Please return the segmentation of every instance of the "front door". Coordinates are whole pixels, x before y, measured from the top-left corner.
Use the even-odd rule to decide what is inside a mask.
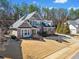
[[[29,29],[23,29],[22,32],[22,37],[24,38],[31,37],[31,30]]]

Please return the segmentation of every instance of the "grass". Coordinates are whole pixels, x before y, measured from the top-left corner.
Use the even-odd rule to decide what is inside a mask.
[[[76,39],[79,40],[79,36],[78,35],[73,37]]]
[[[25,59],[42,59],[46,57],[47,56],[52,55],[50,54],[54,53],[59,50],[65,47],[70,45],[71,43],[64,42],[60,43],[56,41],[52,40],[45,40],[45,42],[33,40],[23,40],[21,45],[22,49],[23,57]]]

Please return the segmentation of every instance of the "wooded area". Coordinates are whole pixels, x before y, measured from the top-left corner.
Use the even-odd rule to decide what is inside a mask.
[[[42,18],[48,20],[53,20],[54,23],[57,27],[57,25],[60,26],[57,24],[61,23],[62,25],[65,21],[70,20],[74,20],[79,18],[79,9],[74,10],[73,8],[72,8],[68,10],[69,9],[57,8],[53,8],[51,9],[47,7],[42,7],[35,4],[34,3],[29,5],[27,3],[23,2],[21,5],[15,4],[14,5],[10,4],[8,0],[0,0],[0,26],[3,27],[7,27],[7,28],[13,23],[21,17],[26,14],[26,15],[34,11],[36,11],[40,14],[38,15],[41,15]]]

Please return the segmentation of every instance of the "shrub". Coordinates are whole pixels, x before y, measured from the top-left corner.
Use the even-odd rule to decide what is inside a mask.
[[[47,32],[48,31],[42,31],[37,33],[40,34],[38,35],[45,37],[48,35]]]
[[[56,32],[62,34],[69,34],[70,32],[68,24],[66,24],[59,22],[56,29]]]

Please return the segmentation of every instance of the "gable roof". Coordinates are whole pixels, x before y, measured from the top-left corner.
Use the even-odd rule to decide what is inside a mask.
[[[33,12],[29,14],[26,16],[26,15],[22,17],[18,20],[11,26],[9,27],[11,28],[15,28],[15,29],[19,27],[24,21],[30,19],[35,13],[36,15],[36,11],[34,12]],[[31,24],[27,22],[29,25],[30,27],[31,25]]]
[[[78,19],[74,21],[77,23],[75,24],[79,24],[79,19]]]
[[[75,20],[73,20],[67,21],[70,26],[70,24],[77,28],[76,24],[77,25],[79,25],[79,19]]]
[[[33,17],[32,16],[36,16],[37,15],[40,18],[40,20],[36,18],[36,21],[41,21],[42,20],[42,22],[47,22],[48,21],[48,24],[47,23],[45,23],[47,25],[50,24],[49,22],[51,22],[51,20],[50,21],[49,20],[42,20],[42,19],[38,13],[36,13],[36,11],[29,14],[27,16],[26,15],[22,17],[13,24],[12,26],[9,27],[13,29],[17,29],[17,28],[29,28],[29,27],[38,27],[37,22],[35,22],[36,25],[35,26],[34,25],[30,23],[30,20],[32,20]],[[35,19],[35,18],[34,19]],[[28,20],[29,20],[29,21]],[[52,25],[52,24],[51,25]]]
[[[9,27],[11,28],[17,28],[21,22],[24,18],[26,16],[24,16],[22,17],[13,24]]]
[[[25,21],[18,27],[21,28],[31,28],[32,27],[29,22]]]

